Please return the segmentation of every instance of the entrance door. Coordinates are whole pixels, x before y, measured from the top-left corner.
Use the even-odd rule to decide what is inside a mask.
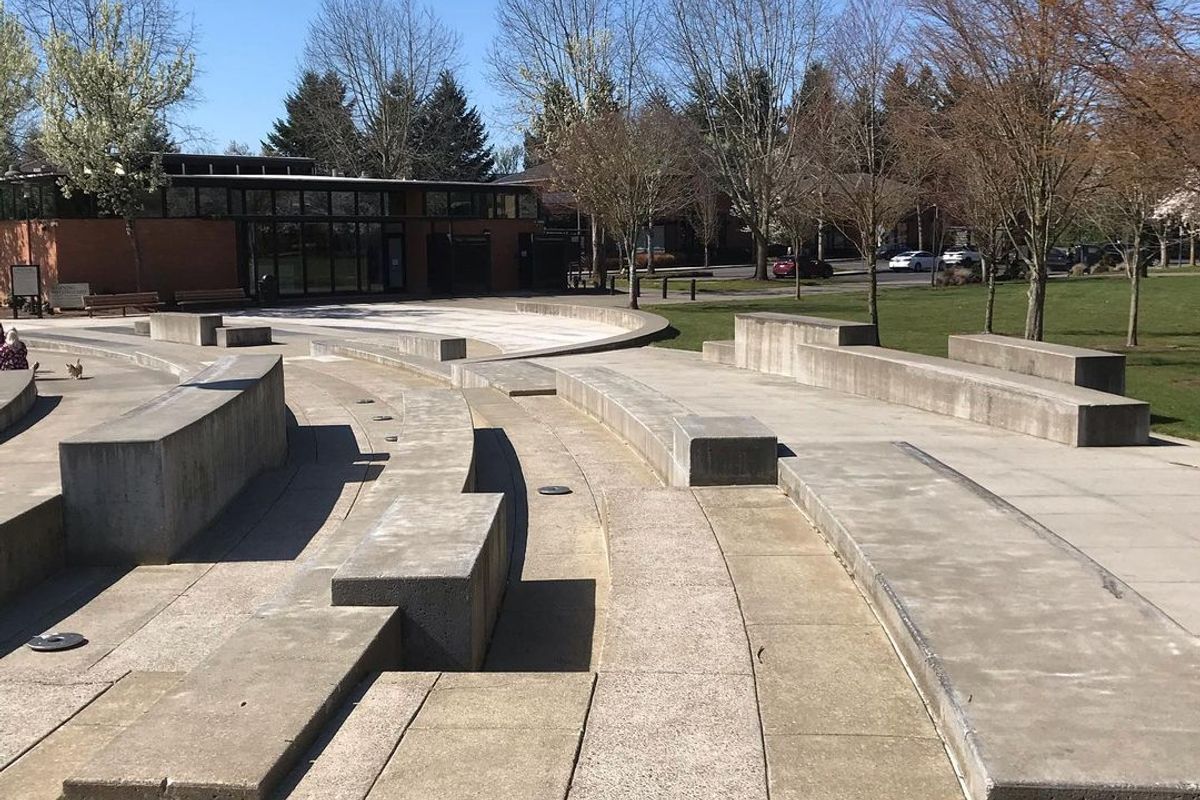
[[[387,239],[386,272],[386,282],[389,290],[406,290],[406,279],[405,238],[403,234],[388,234]]]

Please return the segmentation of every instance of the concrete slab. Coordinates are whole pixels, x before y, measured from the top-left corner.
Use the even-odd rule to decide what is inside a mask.
[[[32,370],[11,370],[0,372],[0,432],[8,429],[20,421],[29,411],[36,401],[38,393]]]
[[[684,415],[675,417],[673,448],[677,470],[676,485],[691,486],[772,484],[777,478],[777,441],[774,433],[753,417],[743,416],[716,417],[712,416]]]
[[[770,797],[777,800],[962,800],[962,790],[949,767],[944,747],[939,740],[873,736],[802,736],[768,735],[765,740],[770,771]]]
[[[735,315],[734,365],[741,368],[772,374],[791,376],[795,374],[795,350],[797,344],[806,343],[837,347],[849,345],[874,345],[878,343],[878,335],[874,326],[870,324],[807,316],[765,312]]]
[[[721,341],[704,341],[702,347],[702,356],[705,361],[732,366],[736,366],[736,352],[734,340],[723,340]]]
[[[523,360],[477,362],[462,364],[452,364],[452,381],[454,386],[466,388],[491,388],[510,397],[525,396],[552,395],[556,393],[555,376],[553,371],[543,366]]]
[[[215,345],[222,348],[256,346],[263,346],[272,344],[272,332],[269,326],[246,326],[242,327],[220,327],[216,329]]]
[[[439,362],[466,358],[466,340],[461,337],[411,331],[401,331],[396,334],[397,347],[403,353]]]
[[[357,359],[383,366],[406,370],[438,382],[447,384],[451,382],[450,364],[405,353],[396,347],[370,342],[334,339],[315,339],[310,342],[310,351],[313,356],[339,356]]]
[[[223,323],[221,314],[196,314],[180,312],[159,312],[149,316],[151,340],[172,342],[197,346],[211,346],[216,344],[217,330]]]
[[[594,676],[587,672],[563,673],[520,673],[487,672],[483,673],[443,673],[412,725],[413,729],[559,729],[569,731],[582,731],[592,692]]]
[[[953,335],[948,338],[948,358],[955,360],[1045,378],[1059,382],[1119,395],[1125,393],[1125,355],[1064,345],[989,334],[972,335]]]

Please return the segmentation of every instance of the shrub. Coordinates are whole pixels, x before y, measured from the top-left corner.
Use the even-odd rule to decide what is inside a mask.
[[[676,262],[676,258],[674,254],[668,253],[655,253],[653,259],[653,265],[656,267],[666,267],[673,266]],[[647,261],[645,252],[636,254],[636,263],[639,268],[645,268]]]
[[[962,286],[967,284],[980,282],[981,278],[973,269],[964,267],[950,267],[938,275],[936,283],[940,286]]]
[[[1075,263],[1070,270],[1070,276],[1075,277],[1079,277],[1088,274],[1088,268],[1086,264],[1080,263]]]
[[[1110,271],[1110,266],[1103,259],[1101,261],[1092,266],[1090,270],[1091,274],[1102,274]]]

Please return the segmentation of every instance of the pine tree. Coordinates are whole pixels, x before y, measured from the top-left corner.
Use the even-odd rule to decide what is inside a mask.
[[[414,178],[437,180],[486,181],[494,174],[494,158],[492,150],[487,144],[486,132],[476,107],[468,107],[465,94],[450,71],[442,71],[436,89],[420,108],[413,130]]]
[[[354,125],[346,98],[347,90],[343,82],[333,73],[319,74],[313,71],[304,71],[296,90],[285,99],[286,117],[276,121],[273,130],[263,143],[264,150],[286,156],[314,158],[321,169],[340,169],[346,171],[356,171],[359,166],[361,149],[360,138]]]

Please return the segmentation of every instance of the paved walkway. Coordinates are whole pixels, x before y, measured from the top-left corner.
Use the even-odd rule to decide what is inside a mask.
[[[814,443],[903,440],[912,443],[1023,510],[1123,580],[1193,634],[1200,635],[1200,528],[1194,523],[1200,513],[1200,445],[1159,441],[1155,446],[1122,448],[1075,448],[904,407],[797,384],[792,380],[704,362],[697,353],[653,347],[550,360],[546,363],[605,365],[658,389],[700,414],[753,414],[797,452]]]

